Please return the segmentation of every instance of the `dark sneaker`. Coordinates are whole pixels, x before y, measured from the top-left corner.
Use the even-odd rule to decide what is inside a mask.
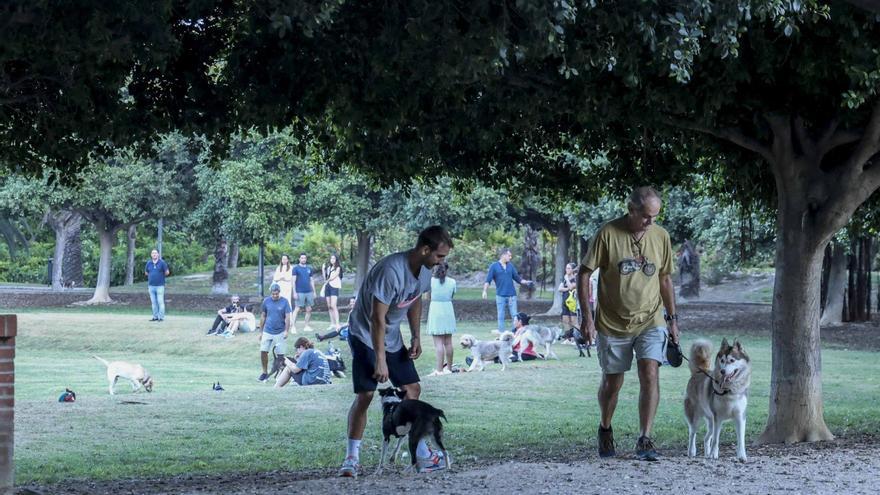
[[[471,356],[467,356],[465,360],[466,365],[469,366],[471,365],[473,361],[473,357]]]
[[[211,335],[215,334],[216,330],[212,328],[212,329],[209,330],[206,335]]]
[[[155,317],[154,317],[149,320],[149,321],[153,322],[154,321],[159,321],[159,319]]]
[[[264,382],[268,381],[269,375],[266,373],[261,373],[261,374],[258,379],[259,382]]]
[[[614,457],[616,454],[613,436],[613,429],[610,427],[606,429],[600,426],[598,430],[598,446],[599,456],[602,458]]]
[[[648,461],[659,461],[659,455],[655,448],[653,441],[650,437],[643,436],[638,439],[636,449],[636,454],[639,460]]]

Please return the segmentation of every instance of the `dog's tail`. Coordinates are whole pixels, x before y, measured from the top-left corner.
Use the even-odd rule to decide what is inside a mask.
[[[109,366],[109,362],[96,355],[93,355],[93,359],[94,358],[104,364],[105,368]]]
[[[711,361],[711,357],[712,347],[710,341],[699,339],[692,344],[690,352],[689,367],[692,373],[693,374],[701,372],[709,372]]]

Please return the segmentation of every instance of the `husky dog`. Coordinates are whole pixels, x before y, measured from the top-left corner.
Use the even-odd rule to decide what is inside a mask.
[[[557,327],[551,327],[535,325],[526,325],[520,329],[521,331],[514,341],[513,346],[515,347],[519,344],[518,358],[522,362],[522,351],[527,348],[530,343],[536,349],[540,347],[544,347],[543,358],[552,357],[559,360],[558,356],[551,349],[552,344],[558,340],[562,331]]]
[[[151,393],[154,384],[153,379],[141,364],[134,364],[122,361],[117,361],[109,362],[95,355],[93,357],[105,365],[107,369],[106,373],[109,383],[109,391],[110,395],[115,395],[115,386],[119,378],[123,378],[131,381],[132,390],[136,392],[142,388]]]
[[[447,419],[442,411],[421,400],[404,399],[406,393],[402,390],[390,387],[378,391],[381,397],[383,442],[379,465],[376,474],[381,474],[384,464],[391,436],[397,437],[397,443],[390,458],[391,464],[395,462],[404,437],[409,435],[408,445],[412,464],[409,469],[417,469],[417,461],[416,452],[419,441],[430,436],[436,447],[440,449],[445,460],[445,468],[449,468],[451,464],[450,458],[442,442],[442,425],[440,418]]]
[[[705,458],[717,459],[719,454],[719,440],[722,424],[733,419],[737,435],[737,444],[736,455],[738,460],[746,461],[747,457],[745,447],[746,412],[751,369],[750,360],[739,342],[735,340],[732,347],[725,338],[715,358],[714,370],[709,370],[712,349],[709,341],[697,340],[691,347],[689,365],[692,374],[688,383],[684,407],[689,433],[688,455],[693,458],[697,453],[696,440],[699,418],[705,419],[707,431],[703,441]]]
[[[473,359],[471,365],[467,371],[472,371],[479,366],[479,371],[483,371],[486,362],[491,362],[497,357],[501,362],[503,372],[511,361],[511,358],[514,336],[512,332],[506,331],[499,334],[499,340],[489,341],[479,341],[473,335],[467,334],[461,335],[460,344],[464,349],[470,349]]]

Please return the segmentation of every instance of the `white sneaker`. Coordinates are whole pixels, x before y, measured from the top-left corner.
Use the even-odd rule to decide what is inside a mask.
[[[303,329],[303,332],[306,333],[310,333],[314,332],[314,330],[313,328],[309,326],[305,326]],[[296,333],[295,331],[292,333]]]
[[[425,458],[417,458],[416,468],[419,473],[427,473],[446,469],[447,465],[443,455],[441,452],[432,452],[432,456]]]
[[[360,466],[357,460],[350,456],[345,458],[339,471],[339,477],[348,477],[355,478],[357,477]]]

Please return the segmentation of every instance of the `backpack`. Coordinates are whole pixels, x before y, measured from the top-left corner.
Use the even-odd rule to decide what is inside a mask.
[[[567,297],[564,302],[565,306],[572,312],[576,312],[578,304],[575,295],[575,291],[570,291]]]

